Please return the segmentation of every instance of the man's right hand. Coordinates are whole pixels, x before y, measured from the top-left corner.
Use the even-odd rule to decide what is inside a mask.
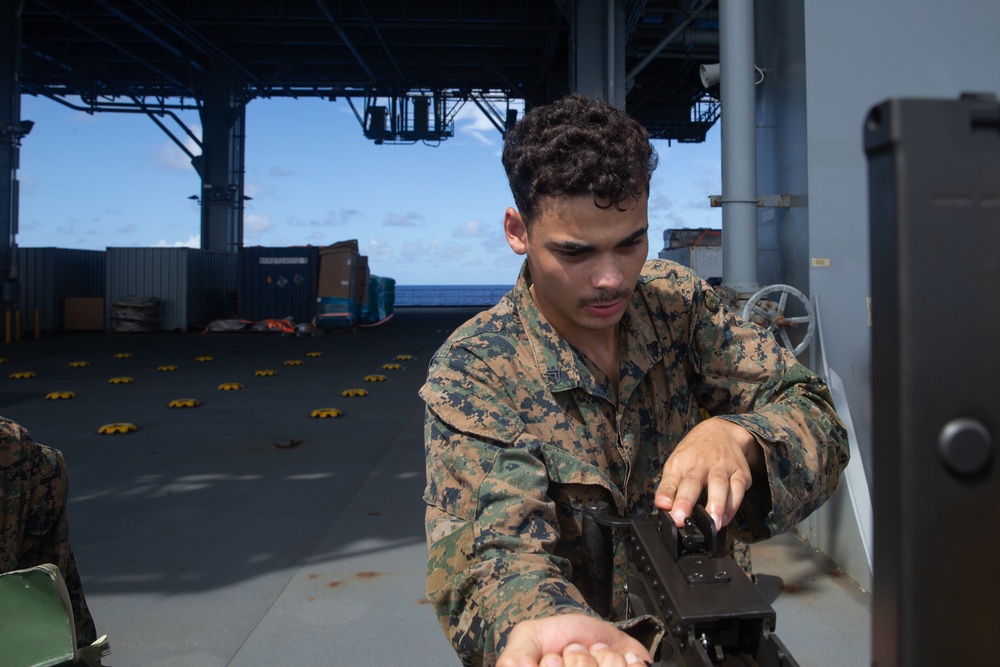
[[[610,623],[584,614],[567,614],[523,621],[514,626],[510,634],[505,648],[498,659],[495,667],[636,667],[652,663],[651,655],[642,644]]]

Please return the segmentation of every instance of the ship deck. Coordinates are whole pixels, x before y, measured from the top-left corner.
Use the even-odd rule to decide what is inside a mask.
[[[423,406],[417,394],[430,356],[453,328],[476,312],[466,308],[400,308],[385,325],[305,337],[255,333],[169,333],[147,334],[62,333],[6,344],[0,383],[0,412],[26,426],[37,441],[63,450],[69,470],[71,538],[98,633],[108,633],[113,651],[104,664],[116,667],[234,667],[377,664],[458,665],[440,629],[424,591],[426,552],[423,529]],[[753,547],[762,592],[777,610],[777,634],[802,666],[823,667],[870,664],[870,596],[792,534]],[[102,425],[134,423],[134,433],[99,434]],[[340,409],[340,418],[312,418],[313,409]],[[196,398],[197,407],[169,408],[171,400]],[[46,399],[54,391],[75,391],[73,399]],[[367,389],[368,396],[342,396],[347,389]],[[33,371],[36,377],[13,379],[11,373]],[[385,382],[366,382],[368,375],[385,375]],[[243,388],[222,390],[230,382]]]

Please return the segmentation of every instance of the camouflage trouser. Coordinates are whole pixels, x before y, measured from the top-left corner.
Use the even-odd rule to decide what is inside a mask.
[[[4,417],[0,417],[0,572],[26,568],[43,563],[54,563],[62,573],[68,588],[75,618],[78,646],[88,645],[96,639],[96,629],[87,605],[69,539],[69,525],[67,512],[68,482],[65,464],[61,452],[35,443],[24,428]]]

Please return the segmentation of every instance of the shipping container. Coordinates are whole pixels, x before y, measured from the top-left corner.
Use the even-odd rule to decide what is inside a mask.
[[[237,272],[237,253],[189,248],[107,248],[106,301],[108,314],[107,327],[114,331],[111,312],[116,303],[128,298],[158,300],[159,317],[156,329],[170,331],[183,331],[203,328],[215,320],[235,317],[235,300]]]
[[[105,291],[105,251],[46,247],[42,248],[18,248],[16,258],[17,264],[18,308],[21,314],[21,327],[23,332],[32,332],[35,326],[35,310],[38,309],[39,331],[52,332],[66,329],[66,298],[103,298]]]
[[[319,248],[311,246],[295,247],[254,247],[244,247],[240,253],[239,270],[239,310],[241,318],[252,321],[292,317],[296,323],[311,322],[316,315],[319,254]]]
[[[723,253],[721,247],[703,246],[697,247],[684,247],[668,250],[661,250],[658,255],[660,259],[673,261],[693,270],[702,280],[722,279]]]

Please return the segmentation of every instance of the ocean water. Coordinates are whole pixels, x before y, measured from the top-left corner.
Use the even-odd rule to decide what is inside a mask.
[[[473,306],[490,307],[498,303],[503,296],[512,289],[512,285],[397,285],[395,289],[395,300],[394,305],[398,307],[409,306],[454,306],[458,307]]]

